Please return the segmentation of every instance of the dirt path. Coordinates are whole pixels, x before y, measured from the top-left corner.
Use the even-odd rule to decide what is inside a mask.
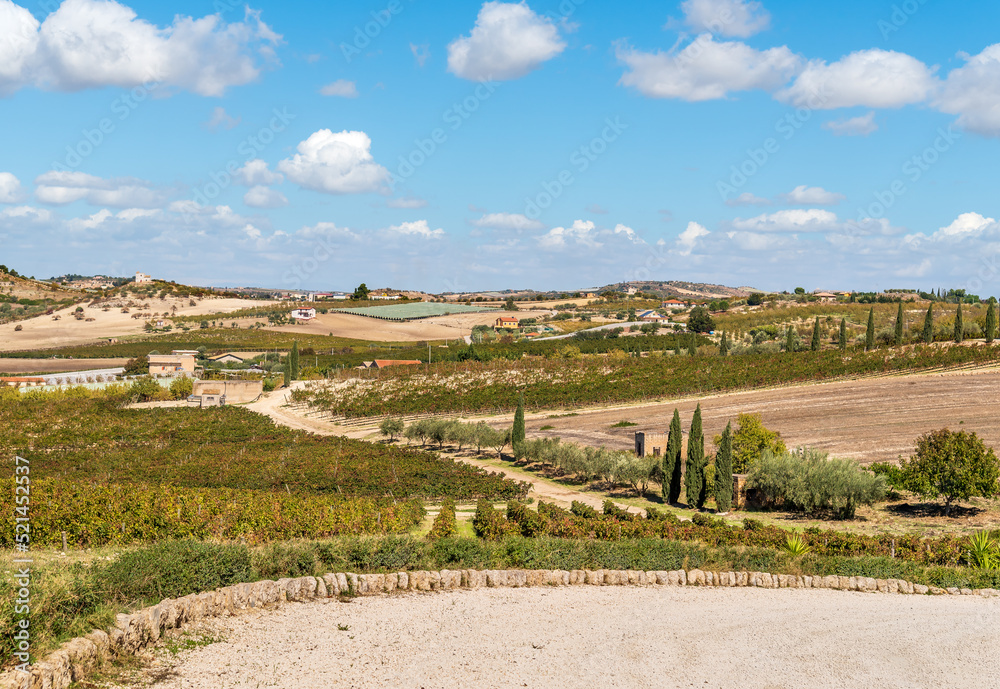
[[[148,671],[163,689],[198,687],[343,687],[362,688],[542,687],[554,689],[613,687],[782,689],[796,687],[815,689],[950,687],[993,689],[1000,674],[1000,601],[968,596],[899,596],[818,590],[637,587],[563,587],[482,590],[366,597],[347,603],[328,601],[286,605],[280,609],[213,621],[207,632],[224,640],[165,660]]]

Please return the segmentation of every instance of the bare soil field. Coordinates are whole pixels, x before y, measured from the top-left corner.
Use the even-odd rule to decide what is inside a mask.
[[[0,372],[17,376],[27,373],[58,373],[82,371],[104,368],[111,368],[124,366],[129,359],[123,358],[95,359],[40,359],[0,358]]]
[[[282,332],[327,336],[331,334],[336,337],[383,342],[407,342],[460,339],[471,334],[474,325],[492,325],[496,320],[498,314],[489,312],[450,315],[403,322],[387,321],[351,314],[331,313],[317,315],[316,319],[307,323],[282,326],[268,326],[264,329]],[[267,320],[255,319],[265,324]]]
[[[204,298],[196,299],[197,306],[190,306],[188,299],[175,298],[153,299],[134,300],[149,305],[148,309],[129,308],[130,313],[122,313],[120,308],[111,308],[106,312],[100,307],[84,306],[84,317],[93,321],[75,320],[73,313],[76,307],[69,307],[56,312],[52,315],[45,315],[14,323],[0,325],[0,351],[15,351],[92,344],[108,338],[119,338],[142,334],[146,319],[131,318],[137,312],[170,312],[177,306],[176,315],[202,315],[209,317],[255,306],[264,306],[270,302],[227,298]],[[14,331],[17,325],[22,326],[22,331]]]
[[[135,686],[179,687],[344,687],[363,688],[542,687],[554,689],[603,687],[824,688],[955,687],[992,689],[1000,672],[1000,601],[968,596],[904,596],[816,590],[721,589],[629,587],[563,587],[463,591],[367,597],[287,605],[276,611],[252,613],[208,622],[202,634],[222,640],[173,657],[163,652]]]
[[[723,431],[727,421],[735,423],[739,413],[760,413],[766,426],[779,431],[790,448],[806,446],[866,464],[911,455],[917,437],[926,432],[946,427],[978,433],[990,447],[1000,448],[1000,427],[994,417],[1000,401],[1000,370],[980,370],[949,373],[921,374],[825,383],[728,394],[613,409],[573,410],[576,415],[550,419],[559,411],[529,415],[526,426],[530,436],[556,436],[585,444],[620,449],[633,449],[635,431],[666,433],[675,407],[680,411],[685,433],[697,404],[701,403],[706,441]],[[638,424],[633,427],[612,429],[611,425],[624,420]],[[542,432],[541,426],[553,426]]]

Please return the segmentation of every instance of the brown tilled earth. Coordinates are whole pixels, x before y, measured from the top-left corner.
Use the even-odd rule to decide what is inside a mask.
[[[806,446],[865,463],[894,460],[912,454],[917,436],[943,427],[977,432],[990,447],[1000,447],[1000,427],[994,415],[1000,407],[1000,370],[973,371],[876,378],[727,394],[697,399],[619,408],[577,411],[577,416],[549,419],[561,411],[529,416],[527,427],[530,436],[556,436],[581,443],[619,449],[633,449],[635,431],[666,433],[675,407],[679,410],[686,433],[696,406],[700,401],[707,440],[722,432],[727,422],[735,422],[739,413],[760,413],[766,426],[779,431],[790,448]],[[624,420],[638,424],[633,427],[611,429],[611,425]],[[546,424],[553,429],[541,431]]]

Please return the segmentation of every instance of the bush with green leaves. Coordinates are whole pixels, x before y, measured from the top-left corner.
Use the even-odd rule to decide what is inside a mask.
[[[737,427],[732,436],[732,472],[738,474],[746,474],[753,464],[766,450],[776,454],[781,454],[787,452],[787,448],[779,432],[771,430],[765,427],[761,416],[757,414],[740,413],[737,419]],[[714,444],[720,448],[722,441],[722,435],[714,437]]]
[[[841,459],[829,459],[826,453],[805,449],[797,452],[776,454],[767,450],[753,466],[747,479],[747,488],[757,490],[766,505],[814,514],[828,512],[840,519],[853,519],[858,505],[869,505],[883,498],[887,490],[886,480],[863,469],[853,461]]]
[[[402,419],[395,417],[389,417],[381,422],[379,427],[381,435],[389,437],[390,441],[395,440],[396,436],[403,432],[405,425]]]
[[[439,514],[436,516],[431,529],[428,535],[428,539],[435,539],[446,538],[457,534],[457,522],[455,504],[452,499],[447,498],[441,503]]]
[[[172,397],[176,400],[181,400],[185,399],[193,393],[193,383],[191,379],[187,377],[180,377],[173,380],[170,385],[169,390]]]

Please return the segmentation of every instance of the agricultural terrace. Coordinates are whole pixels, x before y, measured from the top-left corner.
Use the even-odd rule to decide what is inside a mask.
[[[390,321],[405,321],[435,317],[455,314],[478,313],[495,310],[490,307],[458,304],[426,302],[411,303],[359,308],[338,309],[334,311]]]
[[[119,385],[99,394],[77,388],[63,393],[0,391],[0,455],[5,465],[12,465],[14,454],[29,460],[35,486],[33,543],[57,544],[62,530],[68,532],[69,542],[76,546],[144,542],[182,536],[270,540],[274,538],[407,531],[424,515],[419,499],[460,498],[504,499],[524,494],[526,487],[492,474],[421,451],[334,437],[321,437],[277,426],[268,418],[238,407],[207,409],[180,408],[126,409],[128,389]],[[0,546],[9,547],[14,532],[11,478],[3,478]]]
[[[832,350],[732,356],[692,356],[663,352],[647,357],[630,357],[624,354],[583,356],[567,359],[526,358],[514,361],[441,363],[432,365],[430,372],[393,369],[370,373],[339,372],[336,382],[311,384],[307,389],[293,391],[293,399],[331,414],[354,417],[435,413],[474,414],[509,412],[522,392],[528,409],[567,409],[593,405],[610,405],[860,376],[924,370],[957,365],[989,365],[1000,359],[1000,348],[993,346],[918,346],[901,349],[841,352]]]

